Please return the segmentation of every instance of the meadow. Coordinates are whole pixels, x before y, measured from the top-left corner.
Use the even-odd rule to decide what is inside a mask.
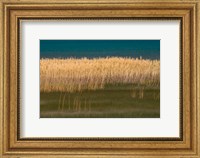
[[[40,59],[40,117],[49,118],[49,117],[80,118],[155,118],[160,117],[160,60],[150,60],[130,58],[114,57],[108,57],[106,58],[94,58],[90,59],[86,58],[82,58],[78,59],[74,58],[58,59],[59,58],[51,59]]]

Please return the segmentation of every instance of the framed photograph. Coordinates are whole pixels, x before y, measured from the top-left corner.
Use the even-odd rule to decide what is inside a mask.
[[[52,1],[48,0],[34,1],[30,0],[18,1],[5,1],[0,2],[1,8],[0,69],[0,128],[0,157],[144,157],[199,157],[200,146],[199,129],[200,125],[199,114],[199,75],[200,61],[199,50],[200,44],[199,1],[183,1],[179,0],[173,1],[132,1],[99,1],[95,0],[79,1]]]
[[[48,40],[40,40],[40,118],[160,118],[160,40],[119,40],[115,39],[85,40]],[[98,22],[90,20],[92,21],[84,23],[87,25]],[[100,24],[108,25],[111,21],[107,22],[100,22]],[[75,22],[66,22],[70,24]]]

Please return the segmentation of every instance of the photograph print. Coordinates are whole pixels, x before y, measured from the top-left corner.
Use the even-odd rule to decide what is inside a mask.
[[[160,40],[40,40],[40,118],[160,118]]]

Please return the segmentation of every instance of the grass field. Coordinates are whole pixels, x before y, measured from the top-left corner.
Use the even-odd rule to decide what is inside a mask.
[[[104,58],[86,59],[88,58],[76,59],[72,58],[66,59],[40,59],[40,117],[43,118],[160,118],[160,60],[148,60],[129,58],[121,58],[113,57],[111,58]]]
[[[61,59],[40,59],[40,88],[41,92],[51,92],[55,91],[72,92],[77,91],[88,90],[103,89],[106,84],[129,84],[148,85],[159,86],[160,82],[160,60],[149,60],[129,58],[115,57],[109,57],[107,58],[95,58],[91,59],[85,58],[77,59],[73,58]]]

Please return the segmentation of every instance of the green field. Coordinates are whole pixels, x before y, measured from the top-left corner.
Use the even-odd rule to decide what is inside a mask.
[[[66,93],[62,92],[40,92],[40,117],[43,118],[160,118],[160,89],[155,87],[147,87],[142,90],[142,88],[130,85],[107,85],[104,89],[94,90],[87,90],[80,92],[75,92],[71,93],[67,92]]]

